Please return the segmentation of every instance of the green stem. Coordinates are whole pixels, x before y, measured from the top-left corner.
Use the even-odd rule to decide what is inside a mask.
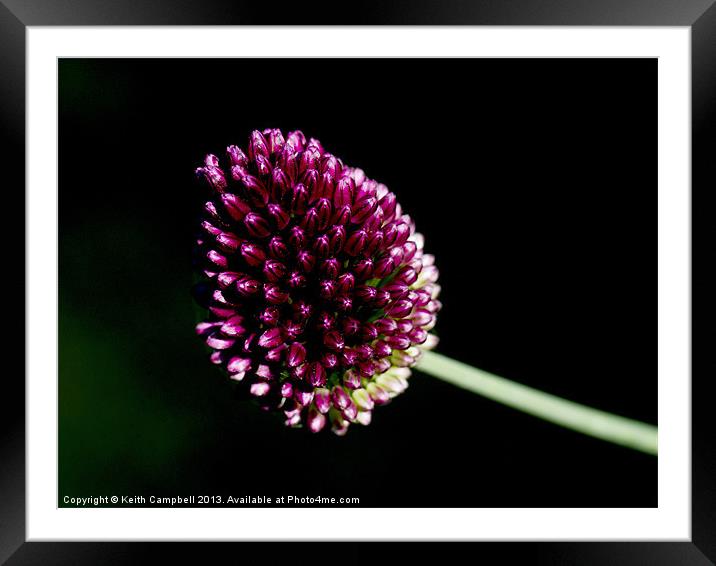
[[[657,455],[657,428],[651,425],[598,410],[543,392],[472,367],[436,353],[426,351],[420,361],[416,369],[452,384],[561,426],[598,438],[653,455]]]

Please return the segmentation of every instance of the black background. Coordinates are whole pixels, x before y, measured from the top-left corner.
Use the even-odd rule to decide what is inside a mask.
[[[245,144],[251,128],[301,129],[348,162],[388,185],[415,220],[440,268],[444,307],[437,326],[442,353],[518,381],[619,414],[656,423],[655,289],[656,157],[656,60],[337,60],[226,60],[60,60],[60,495],[295,495],[360,496],[362,506],[598,507],[656,506],[657,459],[567,431],[416,373],[407,392],[375,413],[371,427],[352,427],[345,439],[293,431],[249,405],[237,402],[193,335],[194,314],[189,294],[191,241],[202,194],[192,174],[206,152],[220,153],[228,143]]]

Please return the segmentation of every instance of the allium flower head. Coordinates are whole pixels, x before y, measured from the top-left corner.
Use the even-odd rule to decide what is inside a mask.
[[[411,368],[419,359],[422,349],[433,347],[438,339],[430,333],[440,309],[438,275],[433,256],[423,252],[423,238],[387,187],[366,177],[361,169],[346,166],[314,139],[307,140],[299,130],[285,136],[277,129],[252,132],[246,151],[232,144],[223,160],[209,154],[197,173],[211,188],[196,248],[197,266],[205,281],[197,287],[197,299],[208,311],[206,320],[197,325],[197,331],[212,351],[211,360],[222,367],[232,379],[243,383],[264,409],[282,412],[287,427],[307,426],[313,433],[329,427],[337,434],[345,434],[350,423],[369,424],[374,406],[384,404],[406,389]]]

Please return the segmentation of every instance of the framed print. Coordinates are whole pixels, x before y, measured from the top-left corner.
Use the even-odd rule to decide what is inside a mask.
[[[21,232],[26,246],[24,278],[11,278],[25,297],[25,381],[8,379],[4,418],[2,554],[8,564],[122,562],[175,552],[194,560],[246,541],[253,550],[296,556],[297,542],[336,543],[349,561],[366,560],[379,541],[457,541],[478,543],[471,552],[539,563],[707,564],[714,560],[714,461],[709,422],[709,334],[711,273],[690,257],[713,240],[707,184],[712,182],[715,8],[705,1],[658,8],[629,3],[617,12],[582,5],[548,12],[521,3],[520,17],[481,7],[415,5],[329,12],[269,14],[252,4],[142,8],[5,2],[1,7],[5,170],[27,220]],[[653,289],[653,218],[657,217],[657,288]],[[692,310],[691,289],[702,305]]]

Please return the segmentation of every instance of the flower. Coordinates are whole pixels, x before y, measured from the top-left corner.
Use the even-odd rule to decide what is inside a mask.
[[[299,130],[284,136],[278,128],[252,132],[246,151],[234,145],[228,147],[225,161],[210,154],[196,171],[211,189],[196,245],[196,265],[204,280],[195,287],[195,296],[208,313],[195,329],[212,351],[211,361],[223,368],[231,379],[243,383],[264,409],[281,412],[287,426],[305,426],[314,433],[330,426],[334,433],[344,435],[351,423],[369,424],[375,406],[385,404],[407,388],[411,365],[416,364],[423,350],[434,347],[438,339],[430,333],[440,309],[438,275],[433,256],[423,252],[423,238],[387,187],[366,177],[361,169],[346,166],[314,139],[307,140]]]

